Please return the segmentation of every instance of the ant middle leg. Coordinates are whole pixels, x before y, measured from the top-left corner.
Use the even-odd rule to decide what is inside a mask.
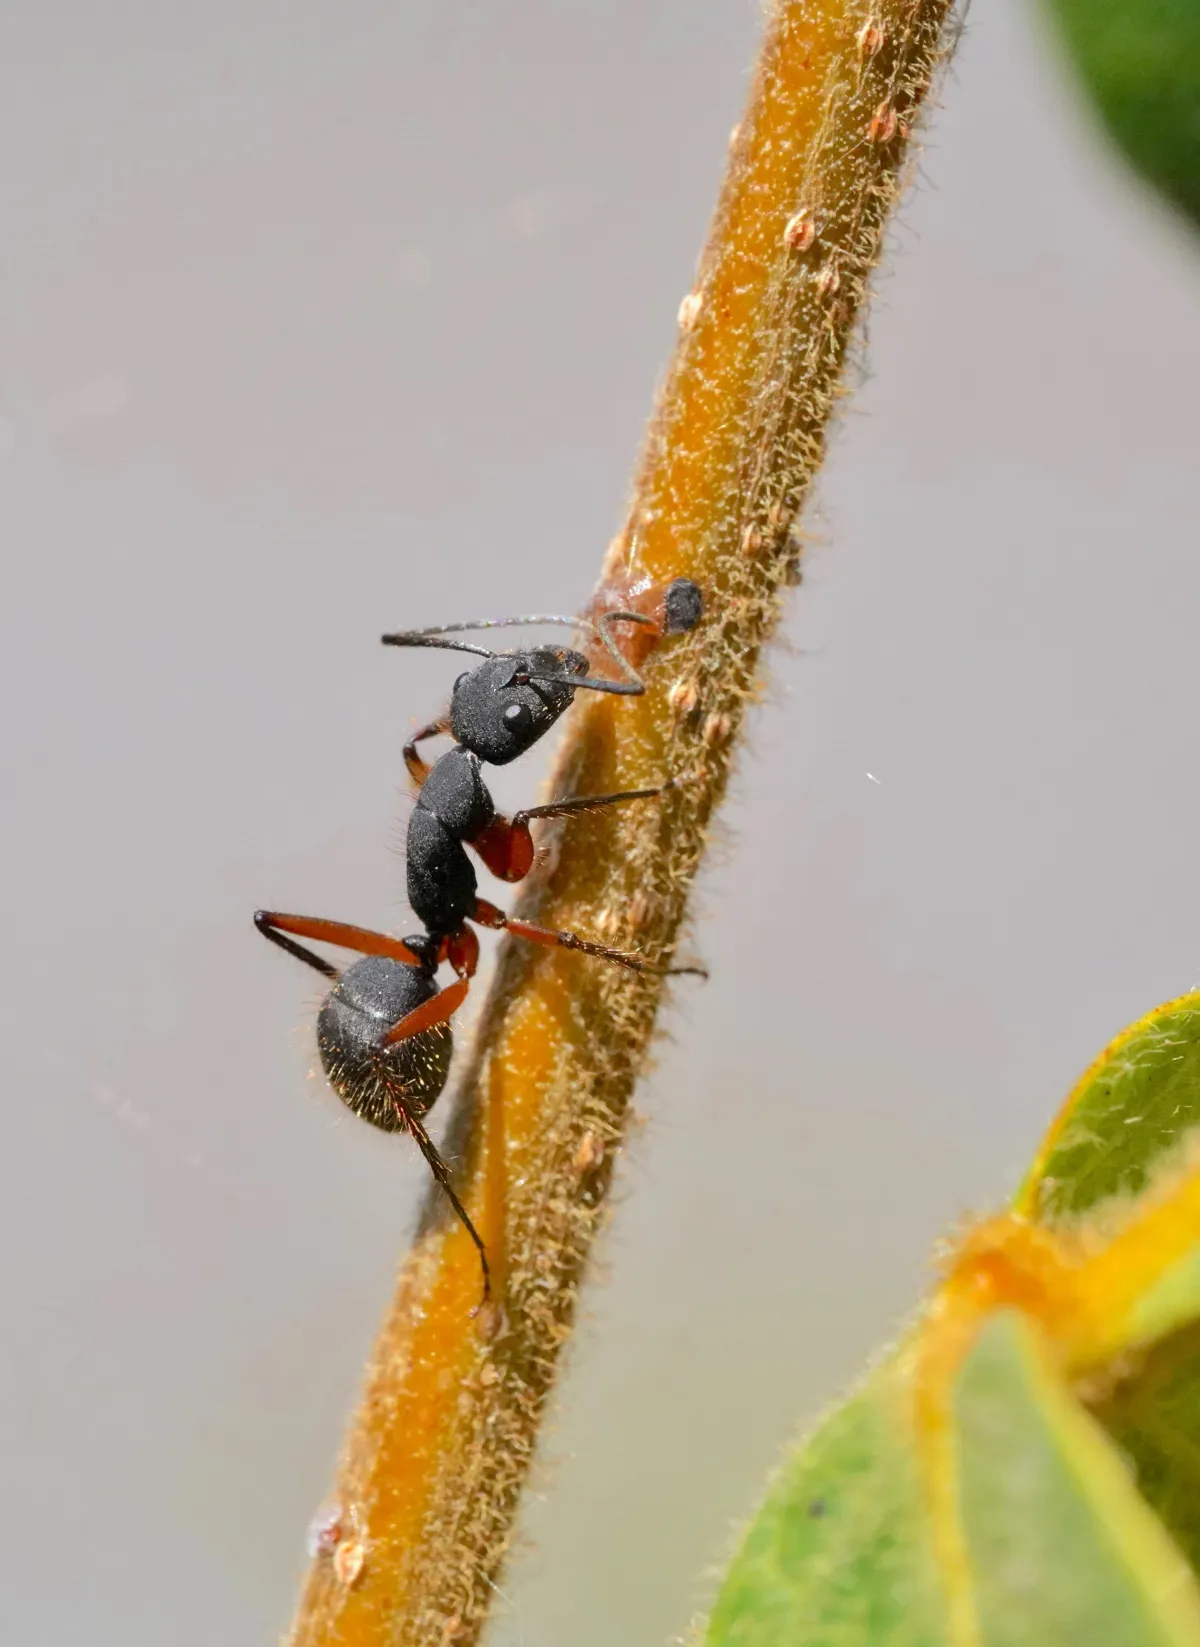
[[[524,826],[529,819],[564,816],[593,811],[624,802],[654,798],[677,787],[677,780],[669,779],[660,786],[612,793],[596,796],[573,797],[520,811],[514,815],[512,822],[514,828]]]
[[[469,842],[491,873],[507,883],[523,880],[532,867],[535,854],[529,824],[531,820],[569,816],[597,811],[609,806],[626,802],[654,798],[677,786],[676,780],[670,778],[663,785],[596,796],[574,797],[519,811],[510,820],[498,815],[481,833]]]
[[[707,968],[695,966],[670,966],[650,962],[639,956],[585,939],[571,932],[547,928],[509,916],[485,900],[479,899],[470,918],[479,924],[495,930],[504,930],[524,940],[544,947],[563,948],[600,958],[640,974],[659,976],[693,975],[708,978]]]

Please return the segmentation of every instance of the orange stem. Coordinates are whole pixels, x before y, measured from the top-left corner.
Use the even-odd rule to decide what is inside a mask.
[[[681,306],[679,344],[652,426],[624,530],[610,548],[602,581],[621,587],[687,575],[703,587],[707,612],[695,633],[668,640],[648,661],[645,697],[580,701],[570,715],[552,793],[598,794],[687,779],[662,797],[563,824],[559,859],[522,903],[521,914],[657,958],[672,953],[747,703],[755,696],[758,653],[777,619],[781,586],[794,581],[798,549],[791,525],[819,464],[847,350],[898,187],[911,124],[945,48],[949,0],[776,0],[699,277]],[[499,1573],[560,1351],[571,1331],[578,1285],[601,1215],[629,1098],[651,1037],[663,983],[576,955],[509,944],[503,952],[448,1146],[466,1163],[461,1192],[489,1247],[499,1308],[472,1318],[480,1270],[467,1236],[433,1200],[375,1347],[339,1470],[336,1517],[310,1572],[291,1640],[298,1647],[429,1647],[476,1642]]]

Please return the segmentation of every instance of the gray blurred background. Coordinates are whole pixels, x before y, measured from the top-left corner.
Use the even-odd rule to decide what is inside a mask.
[[[411,1151],[358,1125],[308,1076],[315,980],[253,935],[259,903],[403,928],[401,735],[438,706],[455,668],[378,647],[383,627],[582,602],[611,532],[743,97],[759,18],[751,0],[537,0],[447,8],[430,0],[214,0],[203,6],[13,0],[1,22],[0,507],[5,555],[5,1124],[0,1189],[5,1304],[0,1335],[0,1637],[50,1647],[253,1647],[283,1629],[350,1400],[425,1181]],[[702,893],[695,940],[714,970],[706,989],[681,989],[618,1183],[618,1207],[491,1639],[494,1647],[656,1645],[681,1631],[784,1439],[834,1395],[915,1298],[938,1232],[1006,1192],[1076,1072],[1133,1015],[1198,982],[1196,384],[1200,379],[1198,248],[1109,161],[1025,5],[977,1],[870,317],[870,377],[845,417],[811,522],[818,534]],[[505,775],[504,797],[536,792],[534,761]]]

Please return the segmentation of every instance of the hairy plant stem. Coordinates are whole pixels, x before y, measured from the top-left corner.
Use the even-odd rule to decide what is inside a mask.
[[[593,695],[572,710],[551,787],[560,795],[653,786],[669,773],[689,780],[657,801],[572,820],[554,839],[558,858],[522,901],[522,914],[655,956],[673,952],[712,812],[723,792],[758,664],[799,551],[793,523],[820,461],[847,351],[900,181],[911,125],[948,43],[949,0],[775,0],[745,117],[732,138],[729,171],[693,290],[681,304],[679,343],[654,416],[624,530],[609,548],[602,584],[690,576],[703,587],[707,611],[697,631],[667,642],[649,663],[646,696],[618,701]],[[293,1647],[436,1647],[477,1641],[504,1556],[560,1352],[571,1332],[580,1277],[602,1214],[630,1095],[650,1042],[663,984],[569,954],[510,944],[503,953],[459,1101],[450,1145],[465,1165],[460,1187],[492,1255],[499,1307],[472,1316],[480,1279],[475,1250],[435,1196],[367,1367],[366,1389],[345,1444],[333,1508],[293,1626]]]

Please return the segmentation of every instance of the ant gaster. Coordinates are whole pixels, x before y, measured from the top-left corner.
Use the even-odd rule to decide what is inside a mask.
[[[355,1113],[382,1130],[409,1132],[479,1252],[487,1300],[491,1279],[484,1243],[453,1188],[449,1169],[423,1126],[423,1118],[445,1086],[453,1048],[449,1020],[465,999],[479,960],[479,940],[469,923],[505,931],[539,945],[572,949],[642,973],[706,975],[700,967],[665,967],[581,937],[511,917],[478,895],[475,871],[464,847],[470,846],[496,878],[513,883],[526,877],[535,861],[530,821],[594,811],[615,804],[654,797],[674,786],[674,779],[654,788],[567,799],[505,816],[497,812],[480,767],[506,764],[528,751],[559,719],[580,689],[632,696],[645,692],[644,682],[613,640],[610,625],[619,620],[652,627],[659,637],[692,629],[702,613],[701,592],[692,581],[678,578],[658,597],[656,617],[632,609],[603,612],[594,620],[541,615],[459,624],[383,636],[386,645],[434,647],[479,654],[485,661],[457,677],[447,714],[417,731],[403,748],[407,770],[419,789],[406,836],[408,900],[426,932],[399,940],[345,923],[267,911],[256,912],[255,923],[263,935],[334,982],[318,1016],[317,1037],[322,1066],[334,1090]],[[619,669],[621,679],[590,675],[588,658],[578,651],[549,645],[502,653],[448,637],[453,633],[521,624],[561,624],[591,632]],[[355,950],[362,957],[342,971],[295,940],[297,936]],[[441,733],[456,744],[431,767],[418,753],[418,744]],[[440,991],[434,977],[441,962],[449,962],[457,979]]]

